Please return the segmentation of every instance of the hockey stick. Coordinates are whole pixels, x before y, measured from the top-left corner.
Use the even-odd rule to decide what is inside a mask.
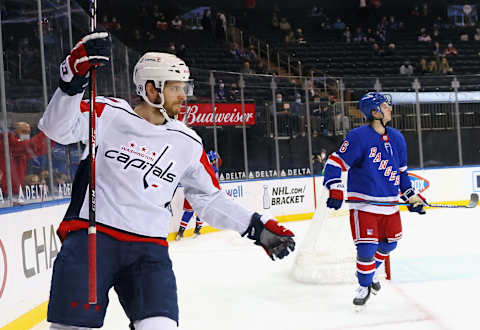
[[[89,145],[90,167],[89,200],[89,216],[88,239],[88,304],[97,304],[97,276],[96,225],[96,210],[95,187],[95,170],[96,124],[95,102],[96,100],[96,71],[93,66],[90,70],[90,100],[89,115],[90,119],[89,130]],[[90,0],[90,31],[93,32],[96,28],[96,0]]]
[[[444,204],[431,204],[425,201],[425,206],[435,208],[474,208],[478,205],[479,197],[477,193],[472,193],[469,201],[467,205]],[[346,200],[345,203],[357,203],[373,205],[386,206],[396,206],[403,205],[407,206],[411,205],[410,203],[396,202],[386,202],[367,200]]]

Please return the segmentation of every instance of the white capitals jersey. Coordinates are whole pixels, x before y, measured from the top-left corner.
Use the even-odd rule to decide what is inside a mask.
[[[216,228],[233,229],[242,234],[247,228],[253,213],[236,203],[225,193],[221,191],[214,172],[203,149],[202,141],[196,133],[177,120],[173,120],[162,125],[154,125],[137,115],[125,100],[97,96],[96,113],[97,117],[96,132],[96,211],[97,229],[121,240],[143,241],[162,240],[168,236],[170,216],[169,205],[179,183],[183,185],[186,197],[200,217]],[[51,139],[62,144],[69,144],[79,141],[88,141],[89,131],[89,104],[82,100],[83,94],[70,96],[57,89],[39,123],[39,128]],[[88,152],[85,152],[74,181],[70,206],[58,233],[63,237],[70,231],[88,227],[89,201],[88,195],[89,169]]]

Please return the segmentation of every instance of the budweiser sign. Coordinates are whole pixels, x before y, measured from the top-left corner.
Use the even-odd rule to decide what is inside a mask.
[[[213,126],[213,122],[214,118],[212,108],[212,104],[208,103],[198,103],[196,104],[188,104],[186,113],[188,114],[187,120],[184,120],[185,114],[185,107],[182,108],[178,116],[178,120],[183,121],[189,126]],[[214,105],[216,110],[215,117],[215,123],[219,126],[225,126],[230,125],[234,126],[238,125],[242,125],[242,112],[241,103],[219,103]],[[246,125],[255,125],[255,104],[249,103],[244,105],[245,107],[245,114],[244,116]]]

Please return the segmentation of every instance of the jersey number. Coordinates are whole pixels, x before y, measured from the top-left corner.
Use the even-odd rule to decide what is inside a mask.
[[[347,149],[349,145],[349,142],[348,141],[344,141],[342,145],[339,150],[340,153],[344,153]]]

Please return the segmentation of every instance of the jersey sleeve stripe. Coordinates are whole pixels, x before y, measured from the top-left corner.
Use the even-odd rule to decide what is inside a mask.
[[[95,112],[98,118],[100,118],[105,108],[106,104],[104,103],[95,103]],[[90,106],[89,102],[83,101],[81,101],[80,105],[80,109],[81,113],[88,112],[90,107]]]
[[[400,173],[405,172],[406,171],[408,167],[406,166],[401,167],[399,169]]]
[[[327,164],[329,164],[333,166],[339,167],[343,170],[341,171],[346,171],[351,167],[343,161],[335,152],[334,154],[330,155],[327,161]]]

